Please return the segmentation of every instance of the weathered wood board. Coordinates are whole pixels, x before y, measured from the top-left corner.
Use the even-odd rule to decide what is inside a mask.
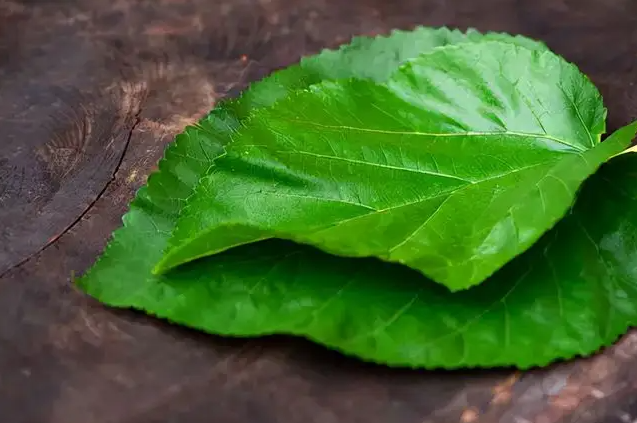
[[[357,34],[375,34],[419,24],[506,31],[540,38],[591,76],[604,95],[609,108],[611,130],[637,117],[637,3],[633,0],[233,0],[116,0],[109,2],[94,0],[0,0],[0,420],[13,423],[144,423],[149,422],[228,423],[299,423],[604,422],[631,423],[637,420],[637,334],[627,335],[618,345],[593,358],[522,374],[507,370],[462,372],[397,371],[362,364],[303,341],[284,338],[230,341],[171,326],[135,313],[110,310],[83,296],[70,284],[71,275],[84,271],[100,253],[138,187],[142,185],[173,136],[210,109],[223,96],[234,95],[249,82],[325,47],[334,47]]]

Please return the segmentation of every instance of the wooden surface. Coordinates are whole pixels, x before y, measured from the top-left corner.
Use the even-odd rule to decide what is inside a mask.
[[[83,272],[99,254],[134,193],[152,169],[173,136],[212,107],[223,95],[234,95],[248,83],[307,54],[347,41],[353,34],[374,34],[418,24],[455,26],[520,33],[539,38],[590,75],[606,97],[612,129],[637,117],[637,3],[633,0],[216,0],[65,0],[0,1],[0,421],[10,423],[139,423],[144,422],[255,423],[598,422],[632,423],[637,420],[637,334],[626,336],[617,346],[593,358],[520,375],[508,370],[460,372],[391,371],[378,366],[364,365],[303,341],[281,339],[229,341],[173,327],[132,312],[113,312],[78,293],[69,282],[72,274]]]

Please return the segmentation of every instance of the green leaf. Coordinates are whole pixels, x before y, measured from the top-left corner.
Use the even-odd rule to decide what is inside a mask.
[[[528,277],[512,287],[513,278],[524,273],[513,262],[487,283],[456,295],[406,268],[374,260],[337,258],[298,244],[274,240],[242,247],[183,266],[163,276],[151,276],[152,265],[160,258],[178,214],[197,180],[202,177],[233,131],[254,107],[267,106],[288,94],[287,87],[304,88],[307,81],[317,82],[315,75],[300,68],[298,81],[291,70],[282,71],[255,85],[237,101],[224,102],[197,126],[188,128],[167,151],[158,173],[153,174],[124,217],[124,227],[116,231],[104,255],[78,283],[87,293],[112,306],[136,308],[171,321],[216,334],[236,336],[255,336],[276,333],[297,334],[368,360],[396,365],[437,367],[513,365],[525,367],[592,351],[613,341],[630,323],[635,324],[635,247],[637,216],[630,210],[637,197],[634,169],[637,161],[631,154],[621,155],[589,181],[575,208],[585,213],[575,222],[572,214],[559,224],[560,238],[548,251],[557,270],[541,270],[546,260],[538,262],[537,281]],[[534,264],[528,255],[542,247],[538,245],[515,261]],[[542,277],[546,274],[565,276],[559,291],[555,279]],[[410,45],[403,41],[394,46],[397,52]],[[461,359],[463,344],[468,346],[465,360]],[[569,239],[569,230],[579,233],[578,238]],[[591,234],[584,237],[579,221]],[[508,327],[510,336],[507,345],[504,329]],[[559,314],[558,297],[565,312]],[[415,36],[412,42],[427,42]],[[371,58],[361,53],[362,62]],[[406,306],[417,295],[410,309]]]
[[[281,238],[312,245],[332,254],[353,257],[376,257],[411,267],[455,291],[478,284],[533,244],[571,208],[579,185],[610,157],[624,149],[631,140],[619,136],[598,144],[605,127],[605,111],[599,93],[592,83],[573,66],[549,51],[539,51],[509,43],[486,41],[436,49],[407,63],[384,84],[366,80],[328,81],[299,92],[255,113],[227,148],[227,154],[216,160],[213,172],[203,179],[183,210],[166,253],[155,269],[159,272],[243,244],[269,238]]]
[[[236,336],[254,336],[281,333],[299,335],[365,360],[397,366],[436,368],[515,366],[522,368],[545,365],[555,360],[590,354],[611,343],[637,321],[637,154],[624,154],[615,158],[586,182],[573,210],[528,251],[507,265],[486,282],[469,290],[453,293],[405,267],[370,259],[351,259],[332,256],[306,246],[275,240],[243,246],[178,268],[155,281],[147,279],[132,288],[126,281],[94,279],[85,287],[91,294],[108,303],[139,308],[175,322],[217,334]],[[637,126],[633,123],[613,136],[628,139],[634,136]],[[155,229],[149,220],[135,221],[152,236]],[[125,241],[143,249],[146,244],[129,233]]]
[[[140,189],[123,219],[123,227],[116,231],[101,257],[77,283],[86,292],[113,306],[144,308],[144,302],[136,302],[136,295],[153,295],[151,287],[172,280],[171,276],[159,277],[152,275],[152,267],[160,258],[186,199],[192,194],[194,186],[210,167],[213,159],[219,155],[240,123],[256,108],[268,106],[292,92],[329,78],[365,77],[384,79],[404,61],[418,52],[428,51],[439,46],[467,41],[474,42],[483,39],[501,39],[540,50],[547,48],[542,44],[525,38],[493,33],[483,35],[471,30],[465,34],[447,29],[419,28],[410,32],[394,31],[390,37],[355,38],[351,44],[336,51],[327,50],[318,55],[303,59],[300,64],[274,73],[264,80],[252,85],[239,99],[222,102],[195,126],[186,128],[167,149],[164,157],[159,163],[159,171],[149,176],[147,185]],[[375,58],[383,55],[383,63],[374,63]],[[161,311],[149,309],[152,314]],[[106,293],[117,292],[115,296]]]

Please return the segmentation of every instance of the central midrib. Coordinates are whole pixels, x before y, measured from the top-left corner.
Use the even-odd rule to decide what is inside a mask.
[[[569,147],[581,152],[587,151],[585,148],[572,144],[565,140],[545,133],[530,133],[518,131],[472,131],[444,133],[413,131],[397,131],[356,127],[344,125],[326,125],[314,122],[301,120],[292,119],[287,121],[307,125],[314,126],[326,129],[345,130],[392,135],[408,135],[432,137],[447,138],[470,136],[500,136],[507,135],[515,137],[536,138],[544,139],[558,143]]]

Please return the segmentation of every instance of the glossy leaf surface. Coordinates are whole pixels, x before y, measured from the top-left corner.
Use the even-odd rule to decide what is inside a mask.
[[[155,269],[161,272],[194,259],[267,238],[281,238],[309,244],[335,255],[354,257],[374,257],[407,265],[455,291],[478,284],[533,244],[571,208],[580,184],[611,156],[625,149],[631,138],[614,137],[599,145],[606,115],[600,95],[592,83],[573,66],[549,51],[540,51],[509,43],[490,42],[464,44],[435,50],[410,61],[382,85],[366,79],[319,83],[254,114],[217,161],[213,173],[203,179],[183,210],[166,254]]]

